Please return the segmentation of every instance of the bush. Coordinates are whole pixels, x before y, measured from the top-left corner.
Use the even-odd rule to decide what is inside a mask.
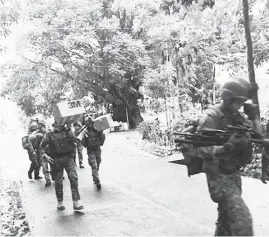
[[[201,115],[201,113],[198,113],[197,110],[192,109],[179,114],[176,120],[175,118],[173,122],[172,120],[171,128],[167,128],[167,125],[164,125],[160,124],[159,120],[157,119],[149,121],[144,121],[138,125],[138,130],[142,135],[142,140],[146,140],[161,146],[167,146],[174,147],[173,135],[172,132],[175,131],[181,131],[187,126],[191,124],[197,120]]]
[[[137,129],[142,135],[142,139],[145,140],[146,140],[161,146],[170,146],[171,136],[171,132],[166,128],[162,128],[158,120],[154,120],[152,121],[144,121],[138,125]]]
[[[200,118],[202,114],[201,111],[194,109],[190,109],[192,110],[185,111],[178,116],[177,119],[174,120],[172,124],[172,129],[173,131],[177,131],[181,132],[182,131],[187,127],[193,124]]]

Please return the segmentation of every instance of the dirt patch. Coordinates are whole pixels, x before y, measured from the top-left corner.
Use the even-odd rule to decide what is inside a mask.
[[[30,236],[30,230],[28,222],[26,219],[26,215],[23,208],[22,202],[19,191],[19,186],[15,181],[1,180],[1,188],[0,193],[1,197],[0,201],[1,215],[1,231],[0,236]]]

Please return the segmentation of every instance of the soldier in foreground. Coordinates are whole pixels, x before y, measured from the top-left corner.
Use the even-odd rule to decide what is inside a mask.
[[[101,188],[101,184],[99,176],[99,171],[101,160],[101,146],[104,144],[105,138],[103,131],[97,131],[94,126],[94,123],[91,117],[88,116],[84,118],[84,124],[87,125],[86,129],[83,133],[81,142],[83,146],[87,148],[88,158],[89,165],[90,165],[92,169],[92,173],[93,181],[96,185],[97,189],[100,190]]]
[[[195,157],[196,160],[200,158],[203,162],[202,171],[206,173],[208,188],[212,201],[218,204],[218,219],[216,225],[215,236],[253,236],[253,230],[252,217],[248,208],[241,196],[242,192],[242,188],[240,170],[252,157],[252,149],[247,132],[240,134],[233,134],[224,145],[219,146],[193,147],[184,154]],[[197,124],[197,131],[205,129],[223,129],[228,125],[246,125],[251,126],[256,131],[261,133],[261,127],[257,111],[255,106],[245,106],[245,113],[240,113],[239,110],[245,103],[249,99],[250,85],[246,80],[238,79],[224,84],[221,91],[222,103],[207,110],[205,116],[200,119]]]
[[[63,178],[63,172],[65,168],[70,182],[73,204],[73,210],[78,211],[85,209],[79,202],[80,198],[78,187],[78,178],[74,161],[75,144],[77,139],[71,130],[69,126],[60,126],[55,122],[53,131],[46,133],[41,143],[41,157],[52,164],[55,182],[55,190],[58,203],[56,208],[59,210],[63,210],[66,208],[63,204],[63,186],[62,182]],[[47,144],[53,157],[51,157],[45,153],[46,148]]]

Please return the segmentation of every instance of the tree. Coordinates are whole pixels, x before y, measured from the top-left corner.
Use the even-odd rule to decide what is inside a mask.
[[[65,80],[65,84],[72,87],[74,98],[79,99],[86,95],[90,91],[113,105],[114,109],[120,110],[124,107],[124,116],[120,119],[126,121],[126,108],[127,108],[131,127],[135,127],[142,119],[137,102],[141,95],[139,91],[144,69],[150,61],[143,41],[138,39],[135,31],[133,32],[132,28],[135,17],[131,12],[129,15],[125,9],[120,9],[115,6],[111,6],[112,1],[105,1],[101,2],[92,0],[90,7],[86,0],[80,0],[79,4],[69,0],[57,1],[51,0],[45,3],[37,2],[29,11],[29,19],[36,24],[36,28],[26,36],[28,41],[28,50],[32,50],[36,56],[31,61],[42,70],[45,68],[57,73],[61,80]],[[53,74],[47,73],[47,77]],[[81,5],[86,6],[81,9]],[[105,10],[109,7],[109,11]]]
[[[247,58],[248,66],[249,80],[252,84],[254,88],[254,89],[252,92],[252,100],[255,104],[259,105],[258,97],[257,93],[258,87],[256,83],[255,76],[254,66],[253,57],[253,52],[251,35],[250,30],[249,10],[248,0],[243,0],[243,7],[244,21],[245,33],[247,48]]]
[[[11,32],[10,28],[13,23],[18,21],[19,15],[19,9],[20,7],[18,1],[14,0],[7,0],[9,1],[4,0],[0,0],[0,37],[7,37]],[[0,53],[5,50],[4,46],[0,44]]]
[[[9,35],[10,31],[10,25],[11,27],[12,23],[17,22],[19,16],[18,12],[19,8],[19,4],[18,1],[14,0],[8,0],[10,1],[2,0],[0,2],[0,36],[4,36],[5,37]]]

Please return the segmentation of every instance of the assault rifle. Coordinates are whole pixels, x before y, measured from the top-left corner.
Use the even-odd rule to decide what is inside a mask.
[[[177,137],[173,140],[177,144],[191,144],[199,146],[205,146],[222,145],[226,142],[227,142],[231,135],[235,133],[239,134],[237,135],[242,135],[246,133],[249,133],[251,137],[250,142],[255,143],[267,145],[265,144],[269,144],[269,139],[267,139],[261,134],[257,132],[256,132],[250,128],[245,126],[233,126],[229,125],[224,128],[224,130],[212,129],[204,129],[196,132],[192,134],[193,133],[182,133],[176,132],[172,133]]]
[[[184,133],[174,132],[173,134],[175,137],[174,141],[177,145],[190,144],[198,147],[205,146],[212,146],[217,145],[217,146],[225,144],[229,139],[231,135],[235,133],[239,135],[243,135],[247,133],[250,134],[250,142],[253,143],[260,144],[263,146],[269,146],[269,139],[264,137],[263,135],[251,129],[250,127],[238,125],[239,126],[235,126],[227,125],[223,130],[213,129],[205,129],[191,133],[186,132]],[[176,161],[171,161],[168,163],[174,163],[184,165],[186,165],[184,160],[174,160]]]
[[[76,136],[78,136],[84,131],[87,126],[88,125],[83,125],[78,132],[78,135]]]

